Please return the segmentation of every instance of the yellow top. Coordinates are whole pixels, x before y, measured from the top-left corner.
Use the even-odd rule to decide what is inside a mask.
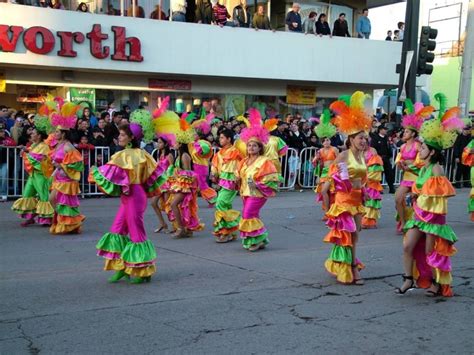
[[[279,160],[279,149],[278,145],[279,141],[279,138],[275,136],[270,136],[268,143],[265,145],[264,150],[264,155],[270,159],[271,160]]]
[[[257,158],[252,164],[248,165],[248,158],[239,162],[238,169],[237,175],[241,178],[240,196],[264,197],[273,196],[276,189],[277,191],[279,180],[279,176],[273,163],[266,157],[263,155]]]
[[[197,140],[199,141],[189,143],[188,146],[189,153],[192,159],[193,163],[205,166],[209,166],[209,161],[213,153],[211,144],[204,140]]]
[[[129,176],[130,184],[143,184],[150,177],[157,167],[157,163],[150,154],[143,150],[138,148],[127,148],[115,153],[107,164],[117,166],[127,171]]]
[[[219,178],[225,172],[228,177],[230,173],[230,175],[234,176],[238,164],[241,159],[242,161],[242,156],[239,150],[233,146],[228,147],[220,149],[213,157],[212,162],[211,173]]]
[[[349,148],[348,155],[347,164],[350,180],[359,179],[365,180],[367,176],[367,170],[364,157],[364,153],[361,153],[359,157],[361,162],[361,163],[358,162],[353,153]]]

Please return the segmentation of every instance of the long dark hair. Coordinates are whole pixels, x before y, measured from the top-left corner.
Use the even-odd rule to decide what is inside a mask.
[[[179,167],[182,168],[182,158],[183,154],[187,153],[190,156],[191,160],[191,171],[193,168],[193,162],[191,156],[191,155],[189,152],[188,144],[181,143],[178,149]]]
[[[431,146],[427,144],[427,146],[431,154],[432,151],[433,152],[435,153],[431,156],[430,157],[430,162],[431,164],[435,164],[437,163],[441,165],[445,165],[445,156],[442,150],[440,150]]]
[[[138,148],[140,147],[140,143],[139,140],[134,137],[133,133],[130,128],[129,124],[123,124],[119,126],[119,131],[121,131],[125,132],[127,136],[131,139],[131,142],[132,148]]]
[[[164,145],[163,151],[164,155],[164,156],[168,156],[171,152],[171,148],[168,142],[164,139],[160,137],[158,140],[162,141]],[[159,152],[159,156],[161,156],[161,152]]]
[[[43,141],[47,139],[48,138],[48,134],[46,132],[38,130],[39,129],[35,128],[34,129],[40,137],[40,141]]]

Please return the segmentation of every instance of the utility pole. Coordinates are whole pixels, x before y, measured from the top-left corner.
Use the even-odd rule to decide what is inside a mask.
[[[419,0],[407,0],[406,5],[405,28],[402,50],[401,63],[397,70],[400,74],[399,81],[397,99],[397,107],[401,107],[406,98],[409,98],[415,101],[416,99],[416,85],[417,63],[417,49],[418,39],[419,17]],[[397,123],[400,123],[401,119],[401,113],[398,111],[397,118]],[[408,61],[411,57],[411,63],[407,63],[407,52],[413,52],[411,56],[408,54]]]
[[[460,83],[458,99],[458,105],[461,110],[462,117],[467,117],[470,106],[470,99],[472,80],[472,66],[474,47],[474,2],[470,1],[468,5],[468,14],[466,26],[466,33],[462,63]]]

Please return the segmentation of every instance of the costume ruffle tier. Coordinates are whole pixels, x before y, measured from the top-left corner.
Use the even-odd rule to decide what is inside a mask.
[[[234,200],[237,195],[237,191],[235,171],[238,163],[242,158],[238,149],[233,146],[229,148],[223,148],[213,157],[211,171],[212,175],[218,178],[218,184],[220,188],[217,195],[215,216],[213,225],[214,229],[213,235],[217,236],[227,236],[233,234],[238,231],[241,216],[239,211],[233,209],[232,206]]]
[[[329,167],[323,167],[319,172],[319,165],[315,170],[315,174],[319,176],[319,180],[317,185],[315,189],[316,197],[316,203],[322,203],[322,211],[326,211],[330,208],[324,205],[324,202],[322,194],[322,189],[325,183],[329,181],[330,183],[329,193],[330,205],[334,204],[335,193],[335,189],[334,182],[329,173]]]
[[[80,175],[84,168],[82,154],[78,151],[74,149],[64,154],[61,160],[60,153],[56,155],[57,159],[52,158],[61,165],[61,169],[56,169],[53,175],[53,181],[51,189],[56,191],[56,201],[55,214],[49,231],[53,234],[59,234],[78,233],[85,218],[80,212],[79,208],[80,204],[78,196],[80,192],[79,183]],[[64,149],[62,146],[57,149]]]
[[[198,185],[196,173],[194,171],[180,170],[176,170],[174,175],[169,178],[170,190],[173,193],[180,193],[184,194],[184,199],[179,205],[179,207],[183,223],[185,228],[190,231],[199,231],[204,229],[204,225],[200,222],[198,214],[197,193]],[[170,220],[175,222],[175,217],[173,213],[170,213]]]
[[[368,172],[367,176],[368,180],[365,190],[365,198],[364,205],[366,210],[362,222],[362,228],[376,228],[378,219],[380,218],[380,214],[382,195],[383,188],[381,184],[383,168],[383,162],[380,156],[372,154],[366,163]]]
[[[98,168],[94,167],[90,172],[89,181],[96,184],[102,192],[112,196],[120,196],[121,204],[113,224],[109,232],[105,233],[96,245],[98,255],[106,258],[104,270],[123,270],[129,275],[135,277],[148,277],[156,272],[155,262],[157,257],[154,245],[146,236],[143,221],[143,215],[146,209],[146,197],[155,196],[166,181],[165,171],[168,167],[163,164],[157,164],[149,154],[139,149],[126,149],[115,154],[107,164]]]
[[[468,213],[470,214],[470,218],[474,223],[474,153],[471,153],[471,150],[474,149],[474,139],[472,139],[470,143],[464,148],[462,155],[462,164],[470,167],[470,177],[471,187],[469,200],[468,205]]]
[[[268,198],[275,196],[277,190],[282,178],[272,161],[261,155],[254,163],[249,166],[246,165],[246,160],[242,161],[239,165],[238,169],[241,180],[241,188],[240,192],[243,200],[243,205],[242,217],[239,224],[239,229],[243,247],[247,249],[254,245],[262,243],[268,244],[268,233],[266,228],[260,217],[260,211],[266,202]],[[253,182],[254,188],[248,185],[249,179]]]
[[[335,165],[331,165],[330,173],[334,181],[336,193],[334,202],[329,210],[326,214],[327,220],[326,225],[331,229],[324,238],[324,242],[334,244],[328,259],[326,260],[325,265],[327,271],[336,277],[338,282],[349,284],[353,282],[354,278],[352,270],[353,263],[360,271],[364,266],[358,259],[353,262],[352,248],[353,246],[352,233],[356,232],[356,224],[354,216],[358,214],[364,215],[366,209],[363,205],[362,189],[353,189],[349,180],[342,180]]]
[[[20,217],[29,220],[35,219],[38,224],[45,225],[51,225],[54,214],[54,210],[49,200],[49,190],[51,183],[50,179],[53,169],[49,155],[49,147],[42,142],[36,145],[32,145],[29,152],[23,154],[24,167],[29,175],[28,180],[23,190],[23,196],[13,203],[12,210],[20,215]]]
[[[212,147],[210,143],[204,140],[198,140],[194,142],[187,145],[193,162],[193,171],[195,172],[199,191],[201,195],[208,203],[212,204],[216,203],[217,193],[214,189],[209,186],[207,181],[209,173],[209,161],[213,154]]]
[[[413,228],[417,228],[426,235],[432,235],[435,239],[434,250],[427,256],[425,252],[425,238],[421,238],[416,247],[414,252],[415,266],[414,275],[417,280],[418,287],[427,288],[431,286],[432,278],[441,285],[441,291],[443,296],[449,297],[453,295],[451,285],[452,281],[451,270],[451,262],[450,257],[456,253],[455,243],[457,238],[452,228],[446,224],[447,206],[447,199],[455,195],[455,191],[448,179],[443,176],[430,176],[425,181],[421,181],[421,187],[416,186],[419,183],[413,185],[413,192],[418,195],[414,204],[414,217],[405,224],[404,230],[407,231]],[[435,275],[432,274],[432,267],[435,271]],[[423,169],[420,175],[421,178],[424,172]]]

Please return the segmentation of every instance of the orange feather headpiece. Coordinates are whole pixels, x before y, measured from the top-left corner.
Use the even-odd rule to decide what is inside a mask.
[[[334,123],[338,128],[341,133],[349,136],[361,132],[369,132],[372,123],[372,119],[366,112],[364,106],[365,99],[370,97],[361,91],[357,91],[350,96],[342,96],[336,101],[331,104],[330,108],[336,115]]]

